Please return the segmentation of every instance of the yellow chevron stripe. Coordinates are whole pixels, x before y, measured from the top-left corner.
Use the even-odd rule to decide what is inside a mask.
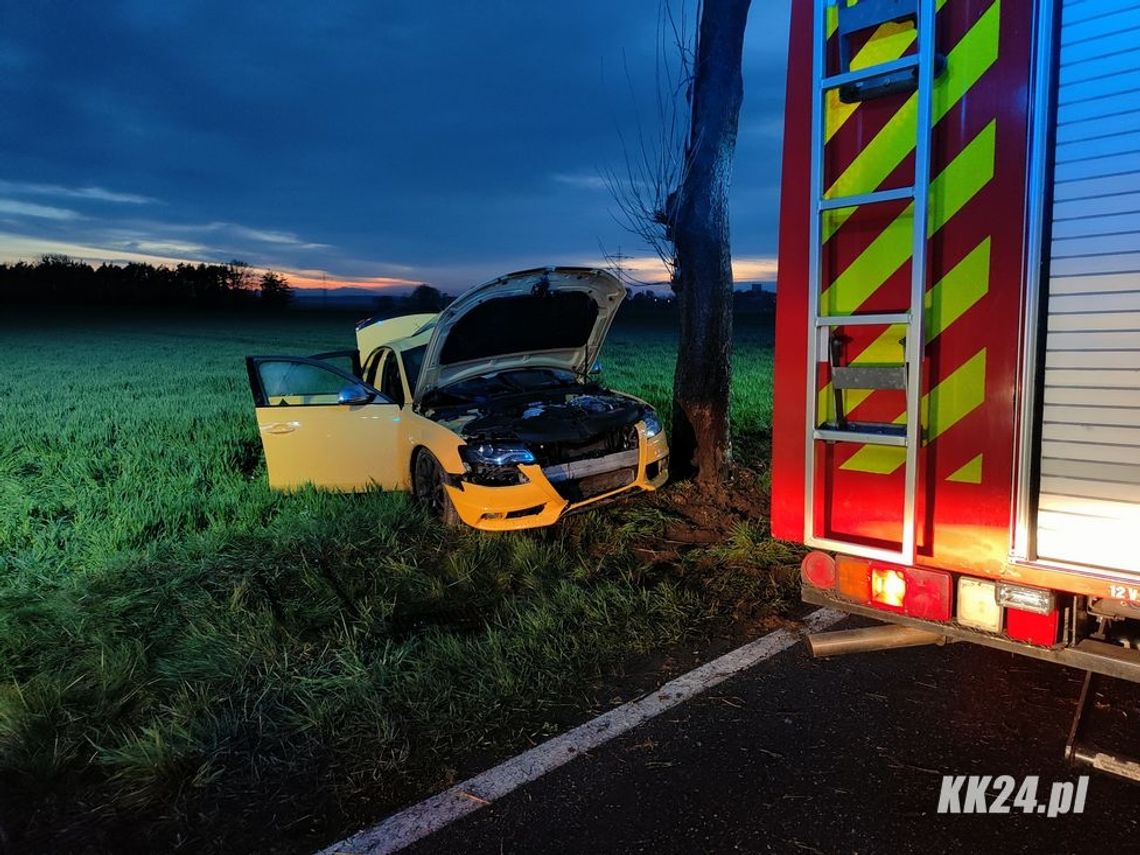
[[[926,342],[930,343],[988,292],[991,239],[987,237],[927,292],[924,299],[924,309],[926,313]],[[898,364],[905,359],[902,342],[907,328],[903,325],[890,325],[866,348],[851,360],[851,364]],[[817,411],[820,415],[819,424],[836,419],[831,383],[820,390]],[[844,390],[845,411],[851,412],[871,394],[871,390]]]
[[[991,239],[987,237],[925,293],[924,308],[926,315],[926,343],[931,342],[988,292]],[[901,324],[888,326],[871,344],[851,360],[851,364],[898,364],[905,359],[902,342],[907,328]],[[820,415],[819,424],[836,419],[831,383],[827,383],[820,391],[817,411]],[[845,411],[851,412],[871,394],[871,390],[844,390]]]
[[[878,235],[868,248],[822,293],[820,304],[827,315],[853,314],[911,256],[913,209],[911,204]],[[992,120],[931,183],[928,235],[933,235],[979,191],[993,177],[996,121]]]
[[[982,348],[978,353],[932,389],[929,395],[929,406],[930,422],[927,431],[927,441],[935,439],[983,403],[985,394],[985,379],[986,349]]]
[[[923,399],[923,410],[928,414],[926,442],[932,441],[983,403],[985,392],[985,371],[986,351],[984,348],[936,386]],[[905,463],[905,448],[885,446],[863,446],[839,468],[846,470],[885,474],[891,474]],[[897,424],[905,424],[906,416],[905,412],[893,420]]]
[[[879,26],[868,41],[851,59],[851,71],[899,59],[915,41],[916,31],[913,24],[909,23],[890,23]],[[830,90],[826,97],[824,113],[825,125],[825,142],[830,141],[834,135],[857,110],[860,103],[845,103],[841,101],[837,90]],[[836,7],[828,7],[828,37],[833,34],[837,26]],[[940,10],[948,0],[936,0],[936,10]]]
[[[927,313],[926,341],[929,343],[952,324],[988,292],[991,240],[988,236],[926,293],[925,300],[925,309]]]
[[[829,188],[826,195],[830,197],[850,195],[876,189],[913,149],[916,137],[917,97],[914,93]],[[958,102],[997,58],[1000,15],[1000,0],[995,0],[991,6],[951,51],[947,59],[946,71],[937,79],[933,96],[933,121],[937,122]],[[822,237],[825,242],[855,212],[855,207],[826,212],[822,225]]]
[[[980,484],[982,481],[982,474],[983,454],[980,453],[973,458],[949,476],[948,475],[946,480],[959,483]]]

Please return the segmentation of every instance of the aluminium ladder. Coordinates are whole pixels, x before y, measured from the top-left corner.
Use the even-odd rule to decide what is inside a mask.
[[[808,354],[805,459],[805,545],[895,563],[914,564],[916,544],[915,515],[919,451],[922,440],[920,404],[925,335],[923,309],[925,295],[934,80],[944,62],[935,52],[935,0],[861,0],[851,6],[847,0],[814,0],[810,250],[808,274]],[[902,200],[913,200],[913,223],[909,309],[897,313],[826,315],[820,313],[823,261],[822,219],[828,211]],[[904,90],[915,91],[917,106],[913,185],[834,198],[825,198],[824,137],[824,105],[827,92],[838,89],[842,101],[864,100]],[[901,538],[899,551],[817,536],[815,512],[817,442],[892,446],[906,448]],[[896,366],[842,366],[835,331],[847,325],[896,325],[906,325],[904,363]],[[886,22],[913,19],[918,51],[902,58],[851,71],[848,37]],[[842,389],[895,389],[906,392],[906,425],[848,422],[842,410]],[[828,362],[836,399],[836,422],[819,424],[819,362]],[[827,9],[837,6],[840,73],[827,74]]]

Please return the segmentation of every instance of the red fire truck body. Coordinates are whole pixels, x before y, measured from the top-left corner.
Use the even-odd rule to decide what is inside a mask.
[[[785,132],[777,313],[772,526],[774,535],[815,547],[803,564],[803,596],[808,602],[1140,681],[1140,310],[1140,57],[1135,0],[844,0],[793,0]]]

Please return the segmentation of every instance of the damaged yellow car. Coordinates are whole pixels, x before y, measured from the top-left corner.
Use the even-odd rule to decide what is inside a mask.
[[[608,272],[583,268],[548,268],[513,273],[468,291],[440,313],[364,321],[356,326],[358,350],[312,356],[249,356],[246,363],[271,487],[288,490],[307,485],[342,491],[408,490],[440,519],[491,531],[548,526],[566,513],[630,493],[659,488],[668,478],[668,446],[657,414],[643,400],[603,388],[591,378],[591,370],[625,294],[624,286]]]

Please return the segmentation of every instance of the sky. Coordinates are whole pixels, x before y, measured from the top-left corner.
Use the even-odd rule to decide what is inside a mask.
[[[618,251],[643,278],[654,278],[650,249],[620,227],[605,175],[624,172],[625,152],[638,153],[638,137],[656,140],[661,0],[581,0],[568,4],[524,0],[240,3],[138,0],[48,2],[0,4],[0,260],[33,259],[46,252],[62,252],[84,260],[227,261],[234,258],[286,272],[297,285],[430,283],[453,293],[512,270],[555,264],[597,264]],[[780,154],[788,24],[787,0],[753,0],[746,37],[742,110],[731,202],[737,280],[774,279]]]

